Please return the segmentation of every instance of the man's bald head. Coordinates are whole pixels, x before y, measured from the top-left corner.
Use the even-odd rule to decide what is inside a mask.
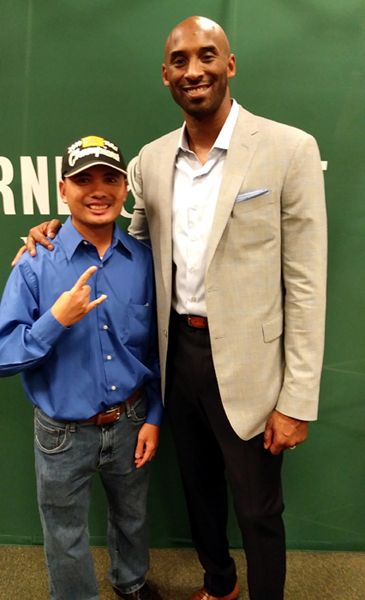
[[[188,32],[195,36],[200,32],[206,32],[211,34],[214,39],[216,39],[227,56],[230,54],[230,45],[226,33],[220,25],[214,21],[208,18],[200,16],[190,16],[176,25],[172,30],[166,40],[164,51],[164,60],[168,56],[171,45],[178,43],[181,36]]]

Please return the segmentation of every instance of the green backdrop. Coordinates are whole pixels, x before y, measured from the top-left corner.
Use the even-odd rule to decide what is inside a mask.
[[[325,174],[329,222],[329,269],[327,335],[319,422],[311,426],[309,442],[286,456],[284,475],[288,547],[295,548],[365,550],[364,484],[365,321],[363,317],[365,302],[365,239],[363,141],[365,136],[364,99],[365,3],[359,0],[134,0],[0,0],[2,31],[0,45],[0,232],[1,248],[0,287],[6,282],[12,257],[30,226],[58,213],[55,158],[68,143],[81,135],[96,133],[119,141],[128,160],[135,155],[142,144],[181,124],[181,114],[160,81],[163,42],[174,24],[191,14],[201,14],[219,21],[227,32],[237,57],[238,73],[231,86],[233,96],[253,112],[303,128],[316,136],[328,168]],[[40,543],[41,531],[36,507],[32,449],[32,409],[24,397],[19,378],[0,379],[0,543]],[[164,425],[160,452],[154,464],[150,498],[151,542],[152,546],[171,546],[190,543],[184,503],[169,431]],[[96,481],[90,518],[92,543],[105,542],[105,503],[101,489]],[[232,545],[241,545],[233,514],[229,526]]]

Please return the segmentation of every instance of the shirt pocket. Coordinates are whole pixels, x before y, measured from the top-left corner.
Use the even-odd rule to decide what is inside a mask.
[[[134,348],[139,352],[148,348],[151,342],[150,337],[153,313],[151,306],[147,301],[145,305],[130,303],[127,308],[128,320],[127,335],[128,339],[127,341],[128,345]]]

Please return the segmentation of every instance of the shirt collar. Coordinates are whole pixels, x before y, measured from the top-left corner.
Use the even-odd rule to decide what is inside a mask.
[[[229,145],[237,119],[239,111],[239,106],[237,102],[232,98],[232,105],[230,111],[222,128],[211,149],[216,148],[228,150]],[[189,153],[190,149],[187,141],[186,128],[186,123],[185,121],[181,130],[180,135],[177,151],[177,153],[181,150]]]
[[[86,240],[77,230],[72,223],[71,217],[68,218],[61,229],[56,239],[60,240],[65,250],[66,255],[69,261],[70,260],[78,247]],[[127,233],[121,230],[117,223],[115,223],[112,242],[111,246],[114,248],[120,243],[126,248],[129,253],[133,252],[132,244]]]

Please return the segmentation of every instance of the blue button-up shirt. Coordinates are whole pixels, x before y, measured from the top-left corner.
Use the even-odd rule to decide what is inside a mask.
[[[26,254],[12,272],[5,288],[0,308],[0,375],[9,375],[22,371],[25,389],[31,401],[51,418],[70,421],[86,419],[97,413],[122,402],[140,387],[144,387],[148,402],[147,423],[160,424],[162,409],[157,351],[153,267],[150,249],[115,226],[112,244],[101,260],[93,245],[82,238],[69,218],[54,241],[54,251],[50,252],[39,246],[35,259]],[[91,287],[90,300],[107,293],[108,298],[72,327],[64,327],[53,316],[50,309],[60,295],[71,288],[86,269],[93,265],[98,266],[98,270],[88,282]]]

